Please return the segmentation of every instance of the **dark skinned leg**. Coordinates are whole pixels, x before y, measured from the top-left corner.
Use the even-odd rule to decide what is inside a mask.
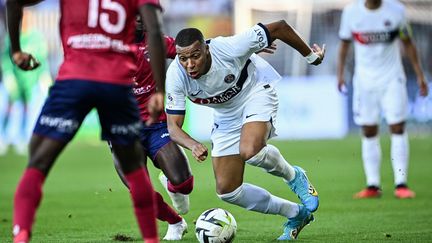
[[[47,176],[55,161],[59,155],[63,150],[67,144],[66,142],[55,140],[37,135],[33,134],[30,141],[30,155],[28,167],[31,168],[35,168],[39,170],[46,176]]]
[[[160,149],[157,154],[155,160],[156,163],[160,168],[168,179],[173,185],[178,185],[182,183],[191,177],[191,171],[189,166],[188,161],[185,155],[178,146],[178,145],[173,142],[169,142]]]
[[[141,149],[141,145],[137,140],[136,142],[129,146],[127,146],[112,144],[112,148],[113,152],[114,153],[123,174],[127,174],[140,168],[145,166],[146,159],[145,154],[144,156]]]
[[[143,238],[151,238],[156,237],[157,233],[156,214],[157,211],[156,196],[154,191],[148,174],[145,167],[145,163],[146,157],[142,154],[141,145],[137,139],[132,145],[122,145],[112,144],[112,148],[117,157],[121,169],[129,186],[131,196],[133,203],[135,213]]]
[[[366,126],[362,126],[362,131],[364,136],[368,138],[374,137],[377,136],[378,132],[378,125],[368,125]]]
[[[398,134],[400,135],[404,133],[405,129],[405,122],[402,122],[398,123],[389,125],[390,131],[393,134]]]
[[[40,136],[34,134],[31,139],[30,146],[30,156],[28,166],[23,175],[18,185],[14,199],[14,214],[13,219],[14,233],[15,235],[22,234],[26,235],[31,233],[32,227],[36,213],[38,207],[42,198],[42,189],[45,179],[53,165],[56,159],[66,145],[67,143]]]

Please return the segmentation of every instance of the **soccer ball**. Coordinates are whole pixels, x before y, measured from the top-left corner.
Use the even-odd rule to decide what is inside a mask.
[[[228,243],[232,242],[235,236],[237,227],[237,223],[232,214],[225,210],[220,208],[213,208],[205,211],[199,216],[196,222],[195,234],[197,238],[200,243]]]

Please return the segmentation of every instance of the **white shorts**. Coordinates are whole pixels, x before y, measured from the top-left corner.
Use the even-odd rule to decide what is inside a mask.
[[[276,121],[276,117],[278,106],[278,99],[275,89],[269,84],[261,84],[252,91],[254,95],[244,102],[239,108],[242,111],[237,113],[237,117],[233,117],[232,114],[227,114],[228,119],[219,118],[218,120],[215,119],[211,135],[212,147],[212,157],[218,157],[239,154],[239,148],[241,131],[243,124],[250,122],[260,121],[264,122],[271,121],[272,127],[269,138],[276,136],[274,126]]]
[[[381,120],[381,114],[389,125],[396,124],[404,121],[407,119],[408,111],[408,98],[406,84],[404,81],[399,79],[399,80],[390,82],[387,86],[368,90],[354,87],[353,102],[354,123],[361,126],[366,125],[378,125]]]

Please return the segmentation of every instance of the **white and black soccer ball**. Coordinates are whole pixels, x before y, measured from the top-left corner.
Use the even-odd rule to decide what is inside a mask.
[[[196,222],[195,234],[197,238],[200,243],[227,243],[232,242],[234,238],[236,233],[237,225],[236,221],[232,214],[225,210],[220,208],[213,208],[205,211],[199,216]]]

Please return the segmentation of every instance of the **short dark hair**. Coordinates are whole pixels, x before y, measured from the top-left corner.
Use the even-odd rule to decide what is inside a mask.
[[[193,44],[194,42],[199,41],[200,43],[204,43],[204,38],[202,33],[199,29],[195,28],[184,28],[186,29],[182,29],[177,35],[175,39],[175,44],[181,47],[185,47]]]

